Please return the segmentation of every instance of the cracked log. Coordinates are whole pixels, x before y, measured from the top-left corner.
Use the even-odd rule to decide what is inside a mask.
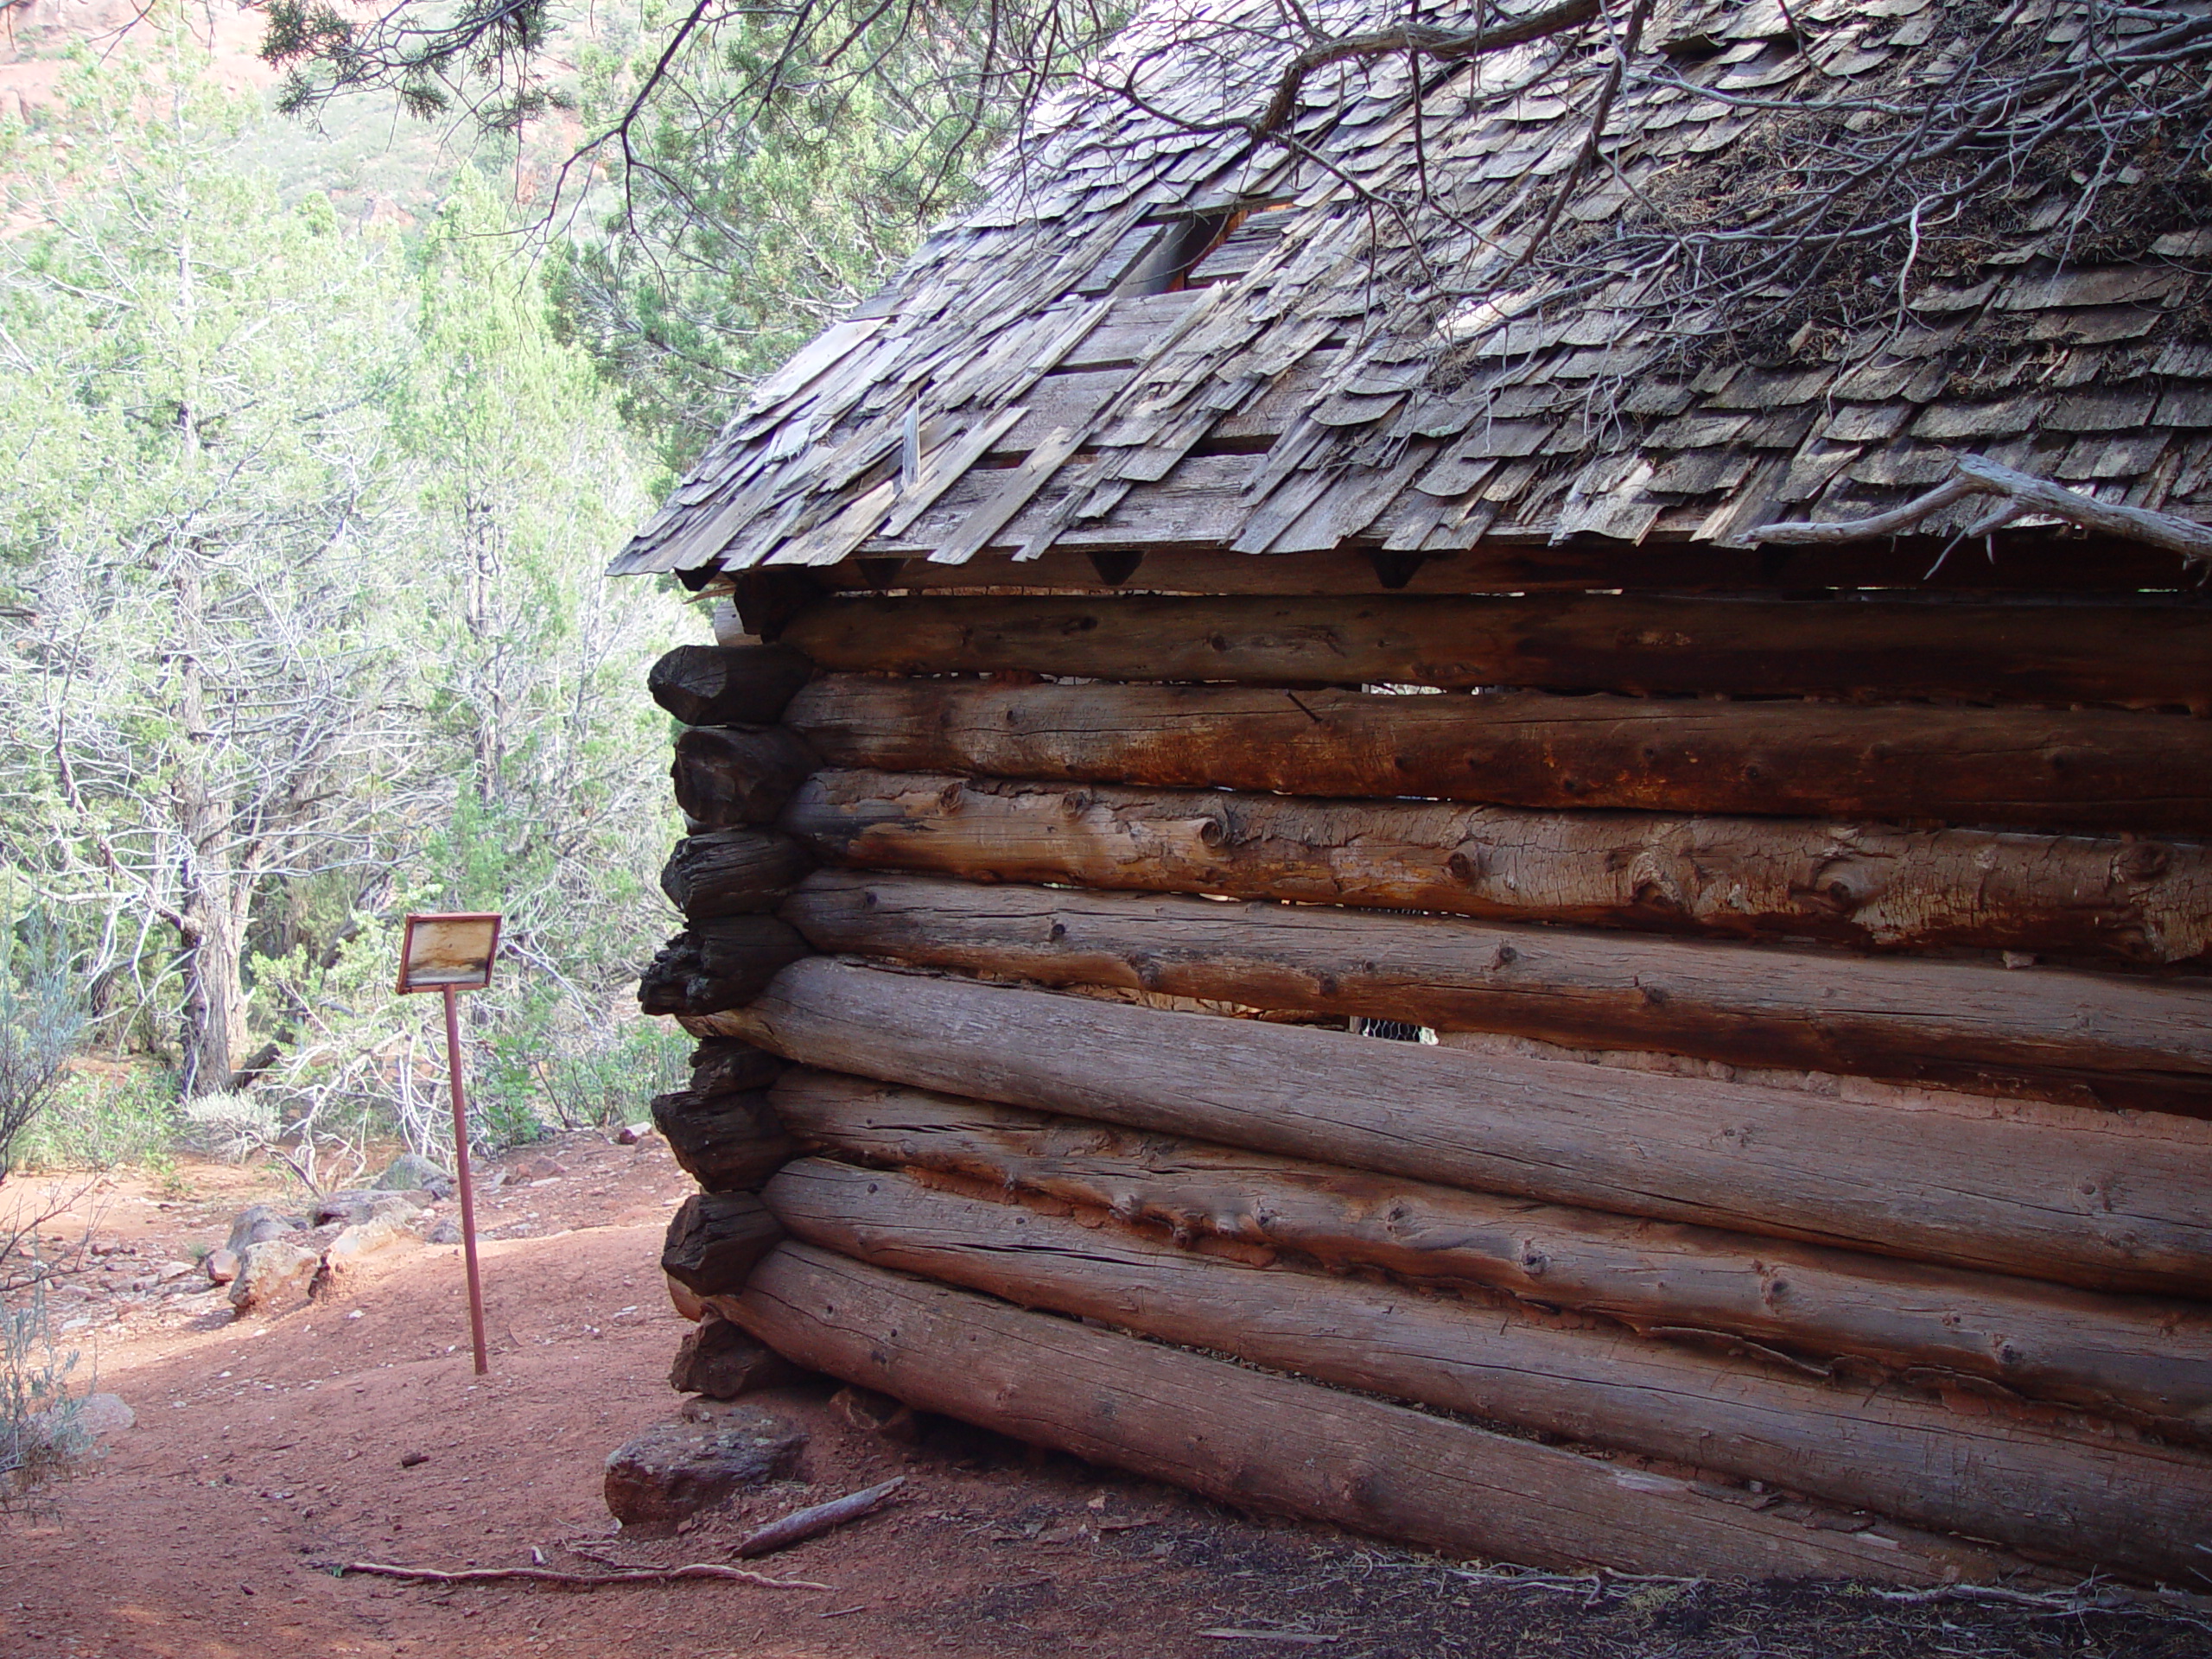
[[[826,861],[1002,880],[1216,893],[1241,897],[1757,938],[1814,938],[1877,950],[1962,947],[2085,955],[2158,963],[2212,957],[2212,849],[2198,842],[1945,830],[1902,830],[1861,824],[1635,814],[1557,814],[1427,802],[1319,800],[1254,793],[1059,785],[925,773],[835,770],[815,774],[792,799],[783,823]]]
[[[742,829],[716,831],[678,840],[663,869],[659,881],[665,896],[690,920],[695,922],[772,910],[812,866],[804,849],[789,836],[766,830]]]
[[[676,739],[671,773],[677,804],[698,831],[772,823],[790,797],[817,764],[803,743],[783,727],[728,728],[701,727],[686,729]]]
[[[658,660],[648,675],[648,689],[657,703],[687,726],[772,725],[796,691],[811,677],[812,664],[801,652],[779,645],[732,646],[687,645],[674,649]]]
[[[1418,1283],[1481,1289],[1618,1320],[1648,1335],[1726,1346],[1738,1338],[1823,1370],[1840,1357],[1934,1387],[1975,1378],[2012,1393],[2126,1417],[2171,1437],[2212,1441],[2212,1307],[2171,1300],[2114,1297],[2025,1281],[1453,1189],[984,1103],[799,1067],[780,1079],[771,1096],[781,1120],[799,1140],[853,1163],[917,1169],[1103,1212],[1188,1242],[1211,1238],[1232,1249],[1288,1252],[1333,1271],[1380,1271]]]
[[[1823,1382],[1611,1331],[1569,1328],[1539,1317],[1422,1293],[1245,1262],[1144,1236],[1096,1217],[1074,1217],[936,1189],[906,1172],[860,1170],[817,1158],[791,1165],[772,1181],[762,1199],[791,1236],[874,1264],[1307,1376],[1323,1382],[1789,1488],[1828,1503],[2064,1556],[2080,1567],[2180,1580],[2200,1560],[2212,1507],[2212,1459],[2015,1412],[1955,1412],[1926,1397]]]
[[[1501,1032],[1571,1046],[1669,1051],[1754,1066],[1815,1070],[2030,1094],[2086,1104],[2212,1115],[2212,987],[2046,969],[2024,972],[1974,964],[1883,960],[1361,912],[825,871],[808,879],[779,912],[817,950],[890,958],[1052,985],[1104,984],[1274,1010],[1365,1016],[1452,1030]]]
[[[1410,683],[1455,689],[1510,685],[1561,690],[1958,700],[2212,709],[2212,612],[2201,606],[1933,604],[1895,597],[1826,601],[1578,594],[1542,596],[1179,597],[1155,595],[854,598],[817,604],[790,624],[785,635],[829,671],[933,674],[1021,671],[1122,681],[1199,681],[1298,686]]]
[[[650,1103],[652,1121],[666,1139],[677,1164],[708,1192],[755,1191],[799,1150],[770,1109],[766,1091],[733,1094],[705,1094],[690,1090],[660,1094]]]
[[[1446,1185],[2112,1289],[2203,1296],[2212,1281],[2212,1124],[2162,1115],[2135,1117],[2067,1108],[1934,1099],[1916,1109],[1563,1062],[1519,1059],[855,966],[817,957],[787,968],[760,999],[736,1015],[753,1039],[804,1065]]]
[[[664,1273],[700,1298],[729,1294],[741,1289],[755,1264],[782,1236],[781,1229],[758,1197],[748,1193],[727,1192],[693,1194],[677,1209],[666,1230],[661,1262]]]
[[[1895,1529],[1829,1531],[1728,1501],[1682,1480],[1597,1460],[1312,1383],[1264,1373],[868,1267],[823,1250],[785,1243],[760,1265],[741,1297],[722,1298],[716,1307],[794,1361],[931,1410],[1233,1503],[1301,1516],[1452,1553],[1548,1567],[1602,1563],[1625,1570],[1720,1577],[1859,1578],[1930,1584],[2000,1575],[2009,1564],[2000,1553]]]
[[[1015,686],[835,675],[812,683],[791,702],[785,720],[831,766],[944,771],[1044,780],[1274,791],[1320,796],[1416,797],[1530,807],[1856,817],[2013,827],[2202,835],[2212,831],[2212,721],[2157,714],[1565,696],[1541,694],[1389,696],[1330,690],[1114,684]]]

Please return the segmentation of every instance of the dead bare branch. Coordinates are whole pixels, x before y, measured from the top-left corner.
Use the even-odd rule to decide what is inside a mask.
[[[575,1573],[546,1567],[474,1568],[450,1571],[366,1561],[340,1563],[333,1569],[337,1575],[360,1574],[436,1584],[456,1584],[516,1581],[543,1583],[565,1588],[591,1589],[626,1584],[709,1580],[740,1582],[766,1588],[827,1591],[835,1586],[813,1581],[777,1580],[753,1571],[713,1563],[694,1563],[668,1567],[638,1567],[599,1573]]]

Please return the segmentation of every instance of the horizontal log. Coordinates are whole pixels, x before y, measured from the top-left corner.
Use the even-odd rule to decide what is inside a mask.
[[[724,830],[678,840],[661,874],[660,884],[665,895],[690,920],[696,921],[772,910],[812,866],[804,849],[788,836],[764,830]]]
[[[685,729],[675,741],[671,776],[679,808],[702,830],[729,829],[772,823],[793,791],[817,764],[803,744],[784,727],[737,728],[700,727]]]
[[[787,1068],[781,1058],[749,1044],[726,1039],[710,1039],[701,1042],[690,1056],[692,1090],[703,1095],[736,1094],[769,1088]]]
[[[766,1093],[706,1094],[687,1090],[654,1096],[650,1108],[653,1122],[667,1140],[677,1163],[709,1192],[755,1191],[799,1149],[769,1107]]]
[[[784,637],[829,671],[937,674],[1016,671],[1122,681],[1231,682],[1283,687],[1409,683],[1453,689],[1510,686],[1567,690],[2056,703],[2085,702],[2212,713],[2212,607],[2106,603],[1972,605],[1855,597],[1820,602],[1619,594],[1494,597],[1383,594],[1363,598],[1154,595],[845,598],[816,604],[788,625]]]
[[[785,1244],[760,1264],[741,1296],[720,1300],[716,1307],[795,1362],[934,1411],[1242,1506],[1304,1516],[1457,1554],[1558,1568],[1589,1565],[1708,1578],[1856,1578],[1914,1584],[1985,1580],[2006,1570],[2003,1554],[1889,1527],[1835,1531],[1751,1508],[1681,1479],[1594,1459],[1289,1377],[1279,1376],[897,1274],[804,1245]]]
[[[787,644],[729,646],[694,645],[677,647],[658,660],[648,675],[648,690],[658,705],[688,726],[771,725],[776,721],[792,695],[811,676],[813,666],[803,652]]]
[[[939,770],[1058,781],[1223,787],[1328,796],[1420,797],[1545,809],[1592,808],[1773,816],[1845,816],[2055,830],[2118,830],[2157,835],[2212,832],[2212,722],[2160,714],[1649,700],[1536,694],[1402,696],[1211,686],[1000,684],[833,675],[813,682],[793,700],[785,718],[831,766]]]
[[[2171,1437],[2212,1441],[2212,1307],[2173,1300],[2115,1297],[2017,1279],[1483,1194],[1001,1106],[830,1072],[795,1067],[772,1090],[773,1107],[795,1137],[852,1163],[920,1169],[1105,1212],[1188,1242],[1211,1237],[1233,1249],[1287,1251],[1332,1271],[1379,1271],[1416,1282],[1502,1292],[1536,1305],[1608,1317],[1649,1336],[1700,1344],[1739,1338],[1834,1374],[1892,1373],[1929,1386],[1974,1378],[2017,1395],[2121,1416]]]
[[[639,994],[641,1010],[649,1014],[703,1014],[742,1006],[759,993],[780,969],[810,952],[799,934],[773,916],[742,915],[695,924],[664,945],[641,976]]]
[[[815,774],[793,798],[783,823],[825,861],[1003,880],[1192,893],[1762,939],[1814,938],[1867,949],[1980,948],[2164,963],[2212,958],[2212,848],[2196,842],[1658,815],[1539,813],[1434,803],[1331,801],[1218,791],[1149,791],[841,769]]]
[[[862,556],[814,573],[824,582],[849,590],[1158,592],[1183,594],[1374,595],[1390,588],[1416,594],[1501,594],[1612,590],[1789,597],[1845,590],[1900,590],[1904,593],[2088,594],[2122,601],[2146,589],[2194,595],[2199,581],[2182,557],[2139,543],[2056,536],[2046,531],[1999,531],[1996,559],[1939,557],[1948,537],[1907,536],[1843,548],[1801,547],[1730,548],[1655,535],[1638,545],[1582,537],[1555,544],[1547,537],[1489,534],[1470,550],[1376,557],[1369,548],[1254,556],[1213,547],[1143,546],[1081,531],[1035,560],[1015,563],[1004,551],[987,551],[962,565],[933,564],[895,545],[865,549]],[[1134,569],[1118,563],[1103,575],[1090,557],[1094,546],[1142,555]]]
[[[1974,964],[1881,960],[1349,910],[966,882],[917,876],[820,872],[796,891],[779,913],[819,951],[891,958],[1053,985],[1103,984],[1276,1010],[1390,1019],[1441,1029],[1500,1032],[1573,1046],[1662,1050],[1750,1065],[1861,1074],[2212,1117],[2212,987],[2044,969],[2018,971]]]
[[[701,1298],[731,1294],[741,1289],[755,1265],[781,1238],[781,1229],[758,1197],[747,1192],[697,1193],[687,1198],[670,1221],[660,1263],[666,1274]]]
[[[2161,1115],[2141,1116],[1953,1098],[1914,1109],[1557,1061],[1527,1060],[883,970],[814,957],[788,968],[741,1015],[760,1043],[804,1065],[1450,1185],[2112,1289],[2202,1296],[2212,1285],[2212,1124]]]
[[[772,1180],[762,1198],[791,1236],[868,1262],[1359,1390],[1788,1488],[1827,1502],[2059,1556],[2081,1567],[2183,1580],[2196,1567],[2212,1514],[2212,1459],[1996,1413],[1964,1414],[1912,1395],[1825,1384],[1613,1332],[1578,1329],[1425,1293],[1250,1264],[1155,1240],[1110,1224],[938,1190],[911,1174],[803,1159]]]

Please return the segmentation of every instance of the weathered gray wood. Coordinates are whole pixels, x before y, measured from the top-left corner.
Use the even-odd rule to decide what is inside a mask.
[[[1780,546],[1749,550],[1656,534],[1640,545],[1592,540],[1555,543],[1541,534],[1487,535],[1473,549],[1424,555],[1403,586],[1411,594],[1518,594],[1602,590],[1764,595],[1834,589],[1898,590],[1905,595],[1929,593],[2088,593],[2121,600],[2143,590],[2192,593],[2196,586],[2183,559],[2135,542],[2056,537],[2032,532],[1999,532],[1997,558],[1939,558],[1948,537],[1910,536],[1838,548]],[[854,591],[915,588],[937,591],[1031,590],[1082,594],[1122,590],[1193,594],[1377,595],[1385,589],[1365,549],[1252,556],[1219,547],[1187,547],[1123,537],[1087,526],[1067,535],[1068,546],[1015,563],[1009,545],[956,567],[909,556],[885,576],[891,558],[926,550],[887,546],[863,550],[864,558],[814,573],[827,583]],[[1089,560],[1090,547],[1142,550],[1140,568],[1119,582],[1103,580]]]
[[[677,804],[702,830],[728,829],[772,823],[791,794],[817,763],[803,743],[784,727],[737,728],[700,727],[685,729],[676,740],[671,772]]]
[[[677,1163],[709,1192],[755,1191],[799,1149],[769,1107],[766,1093],[704,1094],[689,1089],[655,1096],[650,1108],[653,1122],[667,1140]]]
[[[661,1261],[664,1272],[699,1297],[728,1295],[741,1289],[757,1262],[781,1238],[781,1229],[759,1198],[748,1192],[697,1193],[683,1201],[668,1226]]]
[[[701,1042],[690,1058],[692,1069],[691,1090],[702,1095],[734,1094],[765,1089],[772,1084],[787,1067],[779,1057],[748,1044],[725,1039],[711,1039]]]
[[[1502,1032],[1573,1046],[1669,1051],[1751,1065],[1861,1074],[2212,1117],[2212,986],[2074,972],[1859,958],[1341,909],[1006,886],[912,876],[817,872],[779,912],[818,950],[891,958],[1055,985],[1104,984],[1280,1010],[1391,1019],[1442,1029]]]
[[[826,600],[795,618],[784,634],[826,670],[910,673],[1031,672],[1128,681],[1201,681],[1300,686],[1412,683],[1455,689],[1505,685],[1574,690],[2115,704],[2212,711],[2212,608],[2200,605],[2051,604],[1969,605],[1859,597],[1817,602],[1617,594],[1493,597],[1377,594],[1349,601],[1341,596],[894,597]]]
[[[1783,1486],[1826,1502],[2010,1544],[2063,1553],[2082,1568],[2185,1578],[2212,1537],[2212,1459],[1992,1410],[1967,1414],[1901,1392],[1834,1386],[1614,1332],[1569,1328],[1524,1313],[1189,1251],[1113,1224],[937,1190],[911,1174],[804,1159],[777,1175],[762,1198],[791,1236],[871,1263],[1308,1376],[1320,1382]]]
[[[1533,807],[1825,817],[2194,835],[2212,832],[2212,721],[2157,714],[1649,700],[1527,694],[1406,696],[1212,686],[999,684],[830,675],[795,696],[785,718],[831,766],[949,771],[1045,780],[1237,788],[1326,796],[1417,797]]]
[[[826,861],[999,880],[1192,893],[1757,938],[1819,938],[1868,949],[1984,948],[2167,963],[2212,957],[2212,849],[2201,842],[1949,830],[1905,831],[1863,824],[1658,815],[1542,813],[1435,803],[1332,801],[1219,791],[1152,791],[839,769],[816,774],[794,798],[783,822]]]
[[[695,924],[664,944],[639,979],[640,1007],[648,1014],[707,1014],[741,1006],[758,994],[780,969],[810,952],[800,935],[774,917],[762,915],[741,915]]]
[[[1718,1577],[1859,1578],[1913,1584],[1985,1579],[2006,1569],[2001,1554],[1886,1526],[1834,1531],[1727,1500],[1718,1490],[1517,1439],[1291,1378],[1277,1376],[881,1270],[809,1246],[785,1244],[759,1266],[741,1296],[719,1300],[716,1307],[796,1362],[935,1411],[1234,1503],[1310,1517],[1459,1554],[1556,1567],[1598,1563],[1627,1570]]]
[[[776,721],[794,692],[810,677],[813,666],[802,652],[781,643],[770,645],[684,645],[659,658],[648,675],[649,691],[658,703],[677,719],[689,726],[769,725]]]
[[[663,869],[659,883],[671,901],[692,921],[772,910],[813,865],[804,849],[789,836],[761,830],[725,830],[679,840]]]
[[[763,1045],[805,1065],[1447,1185],[2107,1288],[2202,1296],[2212,1287],[2212,1124],[2158,1114],[2139,1117],[2052,1106],[1930,1104],[1916,1109],[1567,1063],[1511,1058],[880,969],[815,957],[788,968],[740,1018]]]
[[[2125,1417],[2171,1438],[2212,1443],[2212,1308],[2200,1303],[2102,1294],[2022,1280],[1464,1191],[1007,1107],[824,1071],[795,1067],[772,1090],[774,1109],[798,1139],[848,1160],[883,1167],[907,1166],[1101,1211],[1191,1242],[1211,1237],[1236,1250],[1288,1253],[1334,1271],[1378,1271],[1424,1284],[1475,1287],[1620,1321],[1648,1336],[1700,1344],[1741,1338],[1836,1375],[1897,1374],[1931,1386],[1977,1379],[2015,1394]]]

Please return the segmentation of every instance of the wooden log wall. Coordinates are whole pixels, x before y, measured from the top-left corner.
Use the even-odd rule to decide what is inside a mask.
[[[2212,608],[2177,596],[1781,598],[1618,593],[1357,594],[1346,581],[1244,582],[1243,560],[1207,594],[820,594],[849,572],[756,583],[751,614],[775,645],[684,648],[655,670],[653,693],[680,721],[673,778],[691,829],[663,878],[688,924],[645,977],[640,996],[702,1038],[690,1087],[655,1101],[655,1119],[703,1191],[676,1218],[664,1262],[674,1284],[802,1362],[932,1408],[1222,1496],[1453,1549],[1539,1563],[1939,1581],[2016,1572],[2031,1560],[2183,1582],[2212,1543]],[[1361,1020],[1692,1057],[1708,1074],[1675,1076],[1359,1036]]]

